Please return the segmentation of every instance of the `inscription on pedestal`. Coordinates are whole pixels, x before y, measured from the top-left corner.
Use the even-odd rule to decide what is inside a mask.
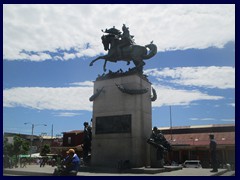
[[[102,134],[119,133],[131,133],[131,115],[129,114],[125,115],[109,116],[96,117],[96,134]]]

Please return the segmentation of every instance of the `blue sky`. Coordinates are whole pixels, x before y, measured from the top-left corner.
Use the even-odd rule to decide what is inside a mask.
[[[101,29],[109,28],[113,26],[121,30],[123,22],[128,26],[131,34],[135,36],[135,42],[140,45],[147,45],[152,39],[159,49],[157,55],[147,61],[144,70],[157,92],[158,98],[152,105],[152,126],[165,127],[170,125],[169,109],[171,105],[173,126],[180,126],[235,123],[235,6],[210,4],[206,5],[160,5],[131,5],[106,5],[3,5],[3,131],[31,134],[31,125],[24,125],[25,121],[36,125],[33,133],[37,135],[44,133],[51,135],[51,129],[53,124],[54,135],[70,130],[83,129],[83,121],[90,121],[92,114],[92,103],[88,100],[93,92],[93,82],[98,75],[103,73],[103,61],[98,61],[90,68],[89,63],[99,55],[105,54],[101,41],[102,34]],[[135,65],[131,64],[121,63],[107,63],[107,70],[117,71],[121,67],[124,71]],[[46,127],[36,124],[48,124]]]

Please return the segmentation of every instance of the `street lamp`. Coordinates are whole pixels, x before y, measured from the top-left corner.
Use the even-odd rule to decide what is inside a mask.
[[[33,144],[33,138],[34,126],[41,126],[39,125],[48,126],[45,124],[34,124],[27,122],[25,123],[24,124],[24,125],[29,124],[33,125],[32,126],[31,139],[31,145],[30,156],[31,158]]]

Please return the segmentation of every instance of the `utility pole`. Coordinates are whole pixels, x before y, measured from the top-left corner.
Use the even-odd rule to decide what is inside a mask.
[[[51,134],[51,146],[53,146],[53,140],[54,142],[53,137],[53,125],[52,123]]]
[[[53,124],[52,124],[51,137],[52,140],[53,138]]]
[[[24,124],[24,125],[29,124],[31,124],[32,128],[31,137],[31,145],[30,154],[30,158],[31,158],[33,146],[33,138],[34,126],[40,125],[47,126],[46,124],[35,124],[35,125],[32,123],[27,122],[25,123]]]
[[[172,139],[172,120],[171,109],[171,105],[170,107],[170,125],[171,137],[171,141]]]
[[[31,139],[31,144],[30,157],[31,158],[32,151],[33,145],[33,134],[34,128],[34,124],[32,124],[32,128]]]

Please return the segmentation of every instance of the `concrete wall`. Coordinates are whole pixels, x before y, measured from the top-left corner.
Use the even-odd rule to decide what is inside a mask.
[[[130,75],[121,77],[97,81],[94,82],[94,92],[104,87],[103,92],[94,100],[93,107],[93,120],[92,124],[93,128],[92,153],[91,162],[93,166],[117,167],[118,163],[121,161],[129,160],[132,167],[139,167],[151,164],[150,163],[149,157],[149,146],[146,142],[150,135],[152,127],[151,96],[151,84],[137,75]],[[120,115],[125,115],[127,114],[131,114],[131,132],[129,133],[95,134],[96,122],[96,117]],[[122,92],[117,88],[116,83],[130,89],[139,89],[148,88],[148,92],[144,94],[130,95]]]

